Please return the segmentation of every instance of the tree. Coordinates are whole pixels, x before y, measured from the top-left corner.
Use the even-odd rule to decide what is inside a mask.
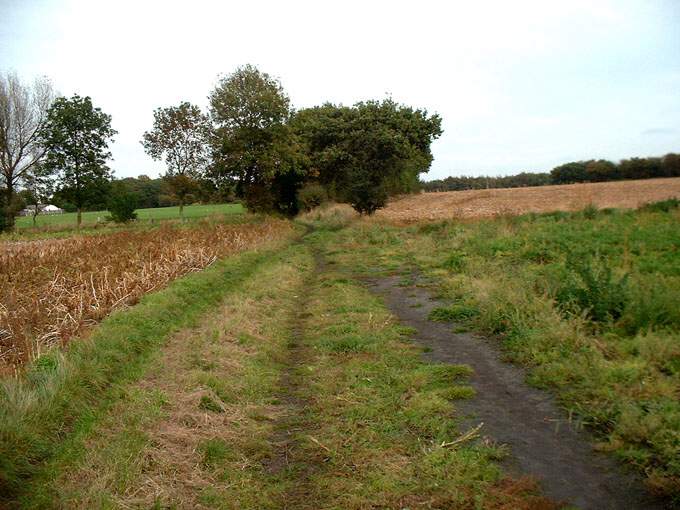
[[[586,163],[586,180],[590,182],[603,182],[607,181],[618,180],[620,177],[619,169],[617,165],[607,160],[599,159],[601,160],[593,160]]]
[[[183,101],[178,107],[159,108],[154,111],[154,126],[152,130],[144,133],[142,143],[147,153],[155,160],[165,159],[168,170],[166,176],[167,182],[179,201],[180,215],[183,219],[183,208],[186,198],[191,192],[191,184],[195,178],[201,177],[204,173],[209,160],[209,148],[210,126],[208,117],[201,112],[200,108]]]
[[[252,210],[277,211],[286,214],[295,214],[297,210],[296,192],[301,184],[305,166],[305,157],[300,144],[292,130],[286,123],[291,114],[290,101],[278,80],[250,65],[246,65],[221,79],[217,86],[210,96],[210,115],[216,126],[214,144],[214,164],[210,175],[217,179],[228,179],[236,182],[236,193],[245,198],[247,207]]]
[[[105,162],[111,157],[108,147],[109,142],[117,132],[111,128],[111,117],[92,105],[91,98],[75,95],[70,98],[59,97],[49,110],[42,138],[46,151],[46,159],[44,164],[47,170],[57,173],[62,195],[74,204],[77,210],[77,227],[81,227],[83,207],[108,185],[111,173]]]
[[[665,155],[662,159],[662,172],[665,177],[680,177],[680,155],[678,154],[670,153]]]
[[[32,212],[32,217],[33,225],[35,226],[37,218],[41,211],[40,205],[47,203],[53,192],[53,186],[54,184],[52,176],[49,171],[45,169],[43,165],[37,163],[31,173],[24,178],[24,190],[21,190],[24,194],[26,205]]]
[[[116,186],[108,203],[107,208],[110,214],[110,219],[117,223],[126,223],[136,219],[138,215],[134,212],[137,206],[137,200],[135,195],[126,191],[122,186]]]
[[[36,79],[32,86],[22,83],[16,74],[0,75],[0,168],[4,189],[4,206],[0,212],[4,215],[3,227],[9,229],[13,228],[16,211],[12,206],[16,201],[14,196],[21,181],[30,177],[32,172],[44,155],[44,148],[41,143],[40,132],[46,120],[48,110],[54,99],[53,87],[46,78]]]
[[[554,168],[551,172],[551,178],[554,184],[565,184],[579,182],[585,182],[588,180],[588,176],[586,168],[587,162],[580,161],[578,162],[572,162],[564,164]]]
[[[358,103],[351,107],[329,105],[298,111],[290,124],[303,141],[308,152],[311,166],[309,173],[328,189],[334,199],[350,203],[360,213],[371,214],[385,205],[389,195],[414,191],[419,186],[418,179],[419,174],[428,171],[433,158],[430,149],[432,141],[441,135],[441,118],[437,115],[428,115],[427,111],[400,105],[388,98],[382,101],[370,101]]]

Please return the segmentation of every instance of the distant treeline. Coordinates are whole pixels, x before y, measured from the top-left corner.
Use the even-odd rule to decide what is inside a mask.
[[[94,192],[89,194],[82,210],[107,210],[109,197],[113,195],[128,194],[134,196],[136,208],[152,208],[174,206],[178,206],[180,201],[175,193],[172,184],[166,177],[152,178],[146,175],[140,175],[136,177],[128,177],[101,183]],[[188,188],[185,203],[222,203],[234,201],[235,197],[233,186],[226,183],[220,187],[213,181],[201,179],[188,179],[184,187]],[[70,190],[65,188],[56,191],[52,196],[51,203],[69,212],[75,211],[76,207],[70,199]],[[27,193],[25,203],[29,203],[29,196]],[[23,197],[24,192],[18,194]]]
[[[554,168],[550,173],[534,173],[524,172],[514,175],[498,177],[482,176],[475,177],[469,176],[448,177],[444,179],[422,182],[422,188],[426,191],[451,191],[493,188],[507,188],[588,182],[600,182],[621,180],[644,179],[663,177],[680,177],[680,154],[670,153],[662,157],[637,158],[625,159],[617,163],[605,160],[592,160],[567,163]]]

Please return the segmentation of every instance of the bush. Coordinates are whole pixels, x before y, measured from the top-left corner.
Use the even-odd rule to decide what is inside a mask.
[[[641,210],[648,212],[668,212],[677,208],[680,207],[680,201],[676,198],[671,198],[671,199],[649,203],[644,205]]]
[[[123,192],[115,195],[109,200],[108,207],[110,214],[110,219],[117,223],[126,223],[137,218],[137,214],[134,212],[137,205],[137,201],[135,195]]]
[[[388,193],[383,183],[370,183],[358,181],[350,187],[350,192],[349,201],[351,206],[362,215],[372,215],[376,210],[385,206],[388,198]]]
[[[556,294],[556,300],[564,311],[580,311],[585,312],[588,318],[594,322],[603,323],[616,320],[622,316],[626,305],[628,274],[616,280],[613,274],[610,265],[603,259],[581,256],[569,256],[566,266],[568,277]]]
[[[309,211],[319,206],[328,200],[327,192],[324,187],[316,183],[308,183],[298,190],[297,197],[298,206],[301,211]]]

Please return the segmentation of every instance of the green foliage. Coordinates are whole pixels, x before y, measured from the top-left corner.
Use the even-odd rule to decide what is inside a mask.
[[[437,322],[458,322],[465,323],[478,316],[480,311],[474,306],[464,303],[457,303],[448,307],[437,307],[430,312],[428,319]]]
[[[423,189],[430,192],[441,191],[452,191],[497,188],[511,188],[533,186],[540,186],[552,184],[550,173],[538,173],[522,172],[518,174],[507,176],[450,176],[443,179],[434,180],[421,183]]]
[[[204,468],[213,469],[218,467],[220,463],[227,459],[230,453],[229,447],[223,439],[219,438],[212,438],[202,442],[199,446],[199,450],[202,456],[202,464]]]
[[[390,195],[412,191],[417,188],[418,175],[428,170],[432,160],[430,148],[432,141],[441,135],[441,118],[437,115],[429,116],[426,110],[418,110],[398,104],[390,99],[379,101],[360,102],[351,107],[328,104],[298,111],[291,121],[291,126],[303,142],[309,155],[311,174],[326,188],[333,199],[350,203],[358,212],[369,214],[384,206]]]
[[[111,117],[92,105],[91,98],[75,95],[70,98],[61,97],[55,100],[48,113],[46,122],[41,134],[46,153],[44,164],[46,171],[58,174],[58,180],[62,194],[81,210],[92,197],[104,189],[110,177],[110,171],[106,165],[106,161],[111,155],[108,149],[108,143],[117,132],[111,128]]]
[[[621,317],[625,308],[628,285],[628,274],[616,279],[608,261],[601,257],[590,257],[582,255],[568,257],[566,265],[567,271],[565,280],[555,296],[558,303],[564,310],[584,312],[593,322],[603,323],[614,321]]]
[[[591,203],[586,206],[581,212],[584,218],[587,219],[591,220],[596,218],[599,210],[598,209],[595,205]]]
[[[207,395],[203,395],[200,399],[198,407],[203,410],[217,413],[221,413],[225,411],[214,399]]]
[[[534,173],[524,172],[514,175],[496,177],[492,176],[469,177],[464,175],[460,176],[451,176],[447,178],[420,183],[425,191],[450,191],[495,188],[509,188],[558,184],[566,184],[578,182],[599,182],[626,179],[642,179],[664,177],[680,177],[680,154],[669,153],[662,158],[653,157],[649,158],[633,158],[615,163],[604,160],[597,160],[570,162],[557,166],[549,173]]]
[[[109,201],[108,206],[108,210],[110,213],[110,218],[116,223],[126,223],[136,219],[138,215],[134,212],[137,206],[137,201],[134,194],[123,192],[118,192],[113,195]]]
[[[187,198],[197,187],[195,179],[203,175],[209,160],[209,150],[210,126],[208,117],[201,112],[200,108],[187,102],[182,102],[178,107],[157,108],[154,112],[154,126],[152,130],[144,133],[142,143],[147,153],[155,160],[164,159],[168,169],[165,180],[173,195],[177,197],[180,207],[181,215]]]
[[[553,184],[562,184],[578,182],[599,182],[626,179],[643,179],[663,177],[675,177],[680,176],[680,155],[670,153],[662,158],[655,157],[645,158],[633,158],[621,161],[617,164],[606,160],[596,160],[573,162],[567,163],[554,168],[551,172],[551,180]]]
[[[459,273],[465,268],[466,262],[466,258],[465,254],[459,251],[453,251],[445,260],[441,266],[455,273]]]
[[[215,178],[228,179],[237,183],[236,192],[245,199],[249,210],[267,212],[276,211],[286,214],[295,214],[297,210],[296,192],[305,170],[305,155],[295,135],[287,124],[291,112],[289,99],[279,82],[266,73],[261,72],[254,66],[246,65],[221,79],[216,88],[210,95],[210,109],[212,120],[216,124],[213,157],[214,161],[210,174]]]
[[[640,209],[647,212],[668,212],[680,208],[680,200],[676,198],[672,198],[665,200],[659,201],[646,204]]]
[[[301,211],[309,211],[319,206],[328,200],[328,196],[324,187],[317,183],[307,183],[297,191],[297,198],[298,206]]]

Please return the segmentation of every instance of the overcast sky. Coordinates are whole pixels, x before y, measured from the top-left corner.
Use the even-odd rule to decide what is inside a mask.
[[[0,71],[15,70],[24,80],[46,74],[63,95],[91,95],[95,104],[112,116],[116,135],[112,166],[117,176],[158,175],[165,167],[146,156],[139,142],[143,132],[151,127],[153,109],[187,100],[206,108],[207,97],[220,75],[248,62],[279,78],[297,109],[328,101],[347,104],[391,95],[395,100],[441,114],[445,133],[433,146],[435,160],[427,179],[456,175],[497,175],[527,171],[546,171],[565,161],[600,157],[612,159],[680,152],[680,0],[600,0],[461,2],[393,1],[200,1],[0,0]]]

